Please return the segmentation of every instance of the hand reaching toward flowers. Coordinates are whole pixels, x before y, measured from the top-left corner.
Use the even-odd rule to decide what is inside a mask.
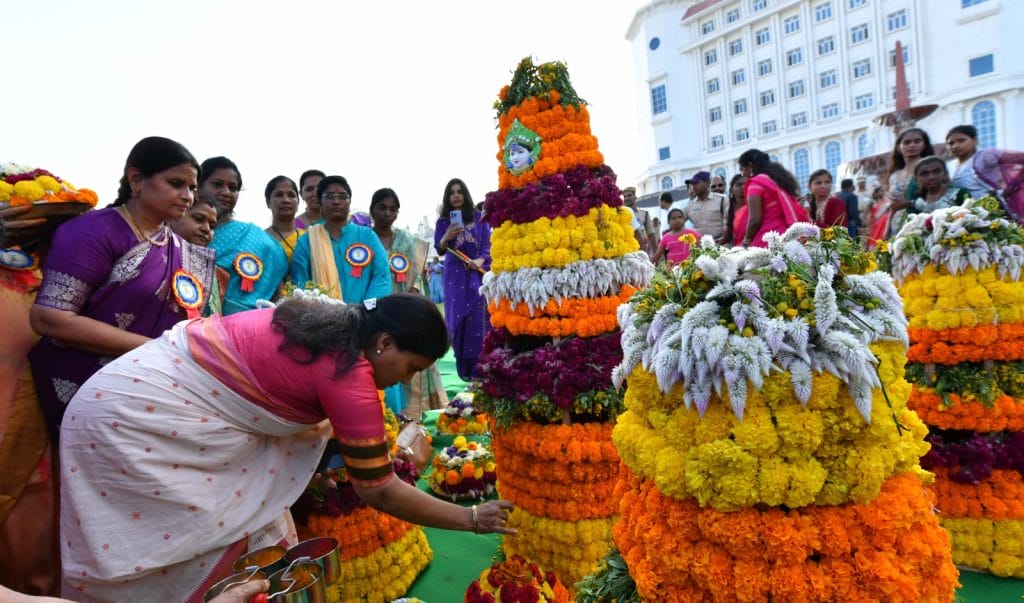
[[[517,530],[506,527],[510,511],[513,507],[512,503],[506,500],[498,500],[484,503],[480,505],[475,505],[470,510],[474,525],[473,531],[477,533],[499,533],[513,535],[517,534]]]

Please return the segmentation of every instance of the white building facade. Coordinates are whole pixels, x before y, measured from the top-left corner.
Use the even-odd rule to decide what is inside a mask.
[[[811,171],[824,167],[840,177],[847,161],[891,150],[895,138],[890,128],[875,125],[873,119],[894,109],[896,42],[901,41],[911,105],[938,104],[940,109],[918,123],[938,143],[955,124],[974,124],[979,130],[979,146],[1024,149],[1024,37],[1017,28],[1024,20],[1024,0],[654,0],[636,12],[626,36],[633,47],[642,153],[649,158],[648,167],[636,180],[641,195],[680,187],[694,172],[705,170],[731,178],[737,171],[737,157],[748,148],[760,148],[791,169],[804,187]]]

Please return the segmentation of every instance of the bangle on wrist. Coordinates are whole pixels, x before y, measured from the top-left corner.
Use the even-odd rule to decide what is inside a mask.
[[[472,526],[472,531],[475,533],[479,533],[478,518],[478,514],[477,505],[473,505],[471,508]]]

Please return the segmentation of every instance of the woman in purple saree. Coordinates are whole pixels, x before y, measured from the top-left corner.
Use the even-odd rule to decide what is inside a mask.
[[[196,313],[207,301],[214,272],[214,253],[207,248],[191,245],[173,233],[165,223],[180,216],[190,207],[198,177],[199,164],[183,145],[165,138],[149,137],[136,144],[128,158],[116,201],[111,207],[88,213],[64,224],[57,230],[43,269],[43,280],[30,315],[33,328],[43,337],[28,354],[42,409],[55,440],[66,405],[85,381],[107,362],[159,335],[178,322]]]

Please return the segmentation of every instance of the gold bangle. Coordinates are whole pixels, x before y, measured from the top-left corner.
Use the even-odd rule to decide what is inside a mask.
[[[473,505],[471,509],[472,519],[472,531],[475,533],[479,533],[478,518],[477,505]]]

